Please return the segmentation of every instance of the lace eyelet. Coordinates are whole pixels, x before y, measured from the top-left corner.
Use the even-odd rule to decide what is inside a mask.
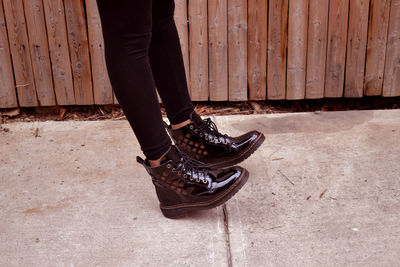
[[[181,175],[181,172],[179,171],[176,173],[179,175]]]
[[[184,174],[183,177],[186,178],[187,178],[187,174]]]
[[[188,178],[191,180],[189,181],[193,181],[193,178],[192,177]]]
[[[197,177],[196,182],[200,182],[200,179],[198,178]]]
[[[208,181],[207,180],[203,180],[204,185],[205,184],[208,184]]]
[[[195,129],[194,132],[197,133],[198,131],[198,129]]]
[[[193,125],[189,125],[191,126],[188,128],[193,129],[194,128]]]
[[[205,140],[208,140],[208,138],[209,137],[205,136]]]
[[[176,169],[174,168],[172,168],[172,172],[175,173],[176,171]]]
[[[167,164],[167,168],[171,168],[171,164]]]
[[[201,136],[199,137],[203,137],[203,134],[202,133],[198,134]]]

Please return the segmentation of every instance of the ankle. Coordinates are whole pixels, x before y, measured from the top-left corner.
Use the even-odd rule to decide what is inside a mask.
[[[150,164],[151,167],[156,167],[161,165],[161,161],[163,157],[167,154],[168,151],[166,152],[157,159],[153,160],[148,160]]]
[[[172,125],[172,129],[177,129],[185,126],[192,122],[191,119],[187,119],[189,120],[186,120],[182,122],[177,124],[172,124],[171,127]]]

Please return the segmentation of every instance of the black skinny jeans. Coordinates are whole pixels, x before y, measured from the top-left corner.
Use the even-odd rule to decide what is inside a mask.
[[[168,150],[172,143],[163,125],[160,107],[156,92],[156,87],[163,103],[170,123],[176,124],[187,120],[194,108],[189,95],[179,38],[173,16],[175,7],[174,0],[97,0],[100,15],[105,46],[105,56],[107,69],[113,90],[137,138],[144,155],[149,159],[157,159]]]

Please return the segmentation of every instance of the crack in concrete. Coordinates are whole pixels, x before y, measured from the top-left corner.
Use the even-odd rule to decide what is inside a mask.
[[[225,237],[225,241],[227,253],[227,258],[228,266],[231,267],[232,267],[232,257],[230,240],[229,225],[229,221],[228,212],[226,206],[226,204],[224,204],[222,208],[223,212],[224,224]]]

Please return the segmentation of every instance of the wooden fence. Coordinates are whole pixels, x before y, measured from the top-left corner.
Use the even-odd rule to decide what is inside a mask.
[[[192,100],[231,101],[277,99],[311,99],[329,97],[400,96],[400,0],[191,0],[176,0],[175,18],[180,36],[186,71]],[[109,104],[116,103],[106,72],[103,41],[100,20],[95,0],[0,0],[0,108],[39,106]]]

